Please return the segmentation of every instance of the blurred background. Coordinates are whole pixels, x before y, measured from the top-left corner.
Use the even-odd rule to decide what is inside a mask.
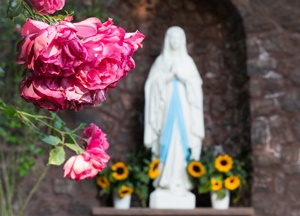
[[[78,21],[95,15],[104,22],[111,17],[116,25],[122,27],[128,32],[139,31],[146,35],[142,48],[133,55],[137,66],[116,87],[107,93],[107,100],[97,107],[86,108],[79,112],[69,110],[57,113],[73,128],[82,123],[95,123],[106,132],[110,147],[107,152],[111,155],[111,163],[121,160],[126,160],[127,153],[143,147],[144,115],[144,85],[152,63],[161,51],[165,31],[171,26],[176,25],[181,27],[186,31],[188,51],[197,66],[203,81],[205,124],[205,146],[220,145],[232,155],[241,155],[247,165],[250,189],[246,195],[236,206],[254,206],[257,215],[288,215],[293,216],[300,215],[300,189],[299,185],[300,175],[300,9],[300,1],[295,0],[139,0],[67,0],[65,10],[75,12],[74,19]],[[61,167],[50,167],[45,178],[33,196],[26,211],[27,216],[75,216],[91,215],[91,208],[98,206],[110,206],[110,202],[99,197],[95,179],[91,179],[77,182],[63,178],[63,171]],[[18,151],[8,158],[16,163],[15,169],[19,171],[13,188],[21,197],[29,193],[34,181],[44,171],[47,158],[36,156],[44,154],[45,149],[33,134],[16,121],[12,121],[1,115],[0,134],[2,141],[2,167],[4,155],[8,155],[12,151]],[[5,102],[30,112],[44,112],[19,99],[19,84],[26,71],[14,63],[16,45],[20,37],[20,29],[24,22],[22,18],[11,21],[5,18],[6,0],[1,0],[0,35],[0,95]],[[201,196],[197,206],[210,205]],[[132,206],[141,206],[137,200]],[[1,177],[7,176],[2,170]],[[18,208],[17,201],[12,204]]]

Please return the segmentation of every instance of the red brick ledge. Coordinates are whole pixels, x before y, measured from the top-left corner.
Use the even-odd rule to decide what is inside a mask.
[[[226,210],[217,210],[210,208],[198,208],[186,210],[178,209],[161,209],[139,208],[132,208],[124,210],[122,209],[118,209],[106,207],[94,207],[92,210],[92,215],[95,216],[102,216],[135,215],[146,216],[150,215],[157,216],[253,216],[255,215],[254,210],[253,208],[246,208],[242,207],[234,208],[230,208]]]

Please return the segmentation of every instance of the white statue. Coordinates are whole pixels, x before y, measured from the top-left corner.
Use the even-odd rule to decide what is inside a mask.
[[[157,58],[152,66],[145,85],[145,121],[144,142],[145,146],[152,149],[153,158],[159,157],[160,161],[159,167],[160,175],[154,180],[153,184],[156,189],[150,196],[150,208],[195,208],[195,196],[189,191],[193,187],[188,177],[186,166],[190,159],[200,160],[202,141],[204,137],[203,101],[202,86],[202,81],[198,71],[194,62],[187,52],[186,43],[186,37],[182,28],[174,26],[166,31],[163,49],[161,54]]]

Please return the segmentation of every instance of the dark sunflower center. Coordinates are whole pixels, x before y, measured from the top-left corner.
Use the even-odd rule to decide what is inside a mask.
[[[198,172],[202,171],[201,170],[199,166],[193,166],[193,171]]]
[[[153,167],[154,172],[157,168],[158,170],[158,163],[155,163]]]
[[[105,179],[101,179],[102,184],[103,183],[106,183]]]
[[[118,172],[116,173],[120,175],[124,173],[124,169],[122,168],[117,168],[116,172]]]
[[[234,179],[231,179],[230,183],[233,183],[234,181]]]
[[[223,160],[220,162],[222,166],[226,166],[227,165],[227,161],[225,160]]]
[[[126,194],[130,191],[126,190],[123,190],[122,193],[124,194]]]

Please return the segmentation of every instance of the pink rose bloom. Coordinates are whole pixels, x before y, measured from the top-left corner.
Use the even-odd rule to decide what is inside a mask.
[[[51,26],[46,23],[39,21],[27,19],[25,24],[22,28],[21,34],[23,38],[19,43],[17,47],[18,52],[17,59],[17,64],[24,64],[24,67],[31,69],[38,75],[53,76],[69,76],[75,73],[75,67],[79,66],[83,62],[85,62],[88,57],[88,53],[80,40],[76,34],[76,28],[72,23],[65,21],[60,22],[59,25]]]
[[[101,170],[105,168],[110,157],[109,156],[103,149],[99,148],[94,148],[87,151],[80,155],[73,156],[65,163],[64,168],[64,177],[68,177],[72,179],[79,180],[81,180],[87,178],[92,178],[98,174]]]
[[[55,11],[60,10],[64,7],[65,3],[65,0],[27,0],[30,5],[38,12],[41,14],[45,15],[46,14],[53,14]]]
[[[74,109],[78,111],[82,109],[86,106],[94,106],[99,104],[105,100],[106,99],[104,95],[105,92],[102,90],[89,90],[84,87],[74,76],[72,76],[65,78],[66,77],[61,78],[61,88],[65,93],[66,99],[68,102],[68,107],[66,108]]]
[[[85,128],[83,135],[86,138],[88,138],[86,150],[83,154],[79,155],[73,156],[68,160],[64,166],[64,177],[68,176],[70,178],[77,180],[81,180],[87,178],[91,178],[95,176],[104,168],[105,168],[108,161],[110,157],[105,151],[109,145],[106,138],[106,134],[98,127],[93,123],[89,125],[91,126]]]
[[[89,54],[88,60],[81,65],[79,67],[76,74],[76,78],[87,88],[91,90],[113,88],[120,79],[127,75],[130,70],[135,67],[134,61],[131,57],[137,49],[142,47],[141,43],[145,37],[144,35],[137,31],[134,33],[126,33],[124,29],[114,25],[111,19],[102,24],[100,20],[96,18],[90,18],[74,24],[77,30],[77,35],[83,38],[83,45]]]
[[[66,99],[65,92],[60,89],[60,78],[56,77],[50,78],[51,77],[34,76],[31,72],[22,82],[20,86],[21,95],[19,95],[27,101],[27,102],[31,102],[35,105],[48,110],[55,111],[62,110],[66,109],[68,105]]]
[[[88,105],[91,106],[100,103],[105,100],[104,91],[100,90],[91,91],[83,87],[77,80],[74,76],[66,77],[52,77],[38,76],[30,72],[22,82],[20,86],[21,95],[19,95],[27,101],[27,102],[31,102],[35,105],[45,109],[53,111],[64,110],[68,108],[77,110],[77,111]]]
[[[77,111],[88,105],[91,106],[97,105],[105,100],[104,94],[108,88],[113,88],[120,79],[125,76],[131,69],[135,67],[135,63],[132,56],[137,49],[142,47],[141,43],[146,36],[137,31],[134,33],[126,33],[124,29],[120,27],[114,26],[111,18],[103,24],[96,18],[90,18],[78,23],[71,24],[72,17],[68,17],[57,25],[51,26],[46,23],[34,20],[28,19],[20,32],[23,38],[19,43],[17,48],[18,52],[17,59],[17,64],[24,64],[24,67],[31,70],[30,74],[23,80],[20,87],[21,95],[26,101],[31,102],[37,106],[54,111],[63,110],[69,108]]]
[[[106,138],[106,134],[97,126],[94,124],[92,122],[88,128],[87,126],[83,132],[83,137],[87,138],[89,137],[87,145],[87,150],[94,148],[98,148],[99,147],[105,150],[109,147],[109,144]]]

